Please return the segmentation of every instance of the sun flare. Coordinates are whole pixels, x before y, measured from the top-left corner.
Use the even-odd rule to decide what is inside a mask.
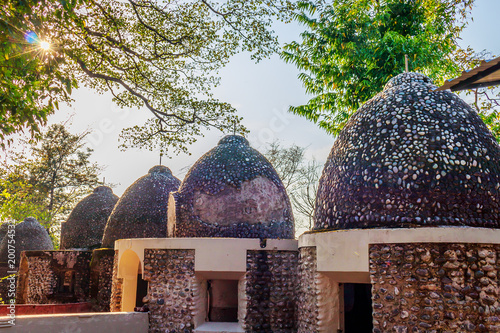
[[[50,50],[51,46],[49,42],[45,41],[40,41],[39,46],[40,44],[40,48],[44,50],[45,51],[46,51]]]

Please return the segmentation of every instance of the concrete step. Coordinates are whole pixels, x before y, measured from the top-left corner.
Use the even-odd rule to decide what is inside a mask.
[[[196,333],[243,333],[245,332],[241,327],[239,323],[217,322],[206,322],[198,327],[193,331]]]

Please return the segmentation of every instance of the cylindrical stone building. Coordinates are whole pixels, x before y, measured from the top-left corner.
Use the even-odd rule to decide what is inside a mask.
[[[327,160],[319,185],[316,204],[314,230],[300,238],[298,326],[299,332],[406,332],[459,332],[474,331],[495,332],[500,330],[498,319],[500,312],[498,277],[500,258],[500,191],[500,150],[496,140],[478,115],[469,105],[450,92],[438,92],[428,77],[414,73],[404,73],[390,80],[383,91],[366,103],[354,114],[338,137]]]
[[[100,186],[94,189],[93,193],[82,199],[75,207],[72,211],[66,222],[61,224],[61,240],[60,249],[88,249],[100,247],[106,223],[113,209],[119,198],[114,194],[111,188],[104,186]]]

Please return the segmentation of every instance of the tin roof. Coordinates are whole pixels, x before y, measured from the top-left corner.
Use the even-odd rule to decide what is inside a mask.
[[[456,91],[486,87],[500,84],[500,57],[489,60],[483,60],[479,66],[471,70],[464,71],[460,77],[448,81],[441,87],[437,91],[450,89],[452,91]]]

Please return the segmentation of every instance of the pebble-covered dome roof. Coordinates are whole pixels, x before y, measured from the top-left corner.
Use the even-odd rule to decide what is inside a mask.
[[[95,248],[100,247],[105,227],[107,220],[119,198],[114,194],[111,188],[104,186],[100,186],[94,189],[93,193],[82,199],[75,207],[72,211],[66,222],[61,224],[61,249],[72,249]]]
[[[44,227],[38,223],[36,219],[32,217],[28,217],[22,222],[16,225],[14,230],[15,232],[13,238],[15,241],[15,265],[18,266],[20,262],[20,255],[22,251],[39,250],[53,250],[53,244],[49,235]],[[8,256],[8,241],[12,238],[5,236],[0,245],[0,262],[8,262],[9,257]]]
[[[160,165],[154,167],[149,170],[148,174],[140,178],[129,187],[119,199],[107,221],[102,242],[102,246],[108,248],[113,248],[115,241],[119,239],[140,238],[155,238],[167,236],[167,210],[169,193],[177,190],[180,184],[180,180],[173,176],[169,168]]]
[[[319,185],[315,214],[315,229],[390,228],[428,226],[467,226],[500,228],[499,209],[500,198],[499,194],[500,180],[499,170],[500,150],[495,139],[475,111],[455,94],[447,91],[434,91],[435,87],[429,78],[415,73],[405,73],[391,79],[382,92],[367,102],[354,114],[336,140],[326,163]]]
[[[235,135],[230,135],[221,139],[216,147],[205,154],[195,163],[186,176],[180,187],[178,192],[173,193],[169,202],[169,236],[182,237],[227,237],[250,238],[294,238],[294,232],[293,217],[289,199],[281,180],[270,162],[261,154],[250,146],[247,140],[243,137]]]

